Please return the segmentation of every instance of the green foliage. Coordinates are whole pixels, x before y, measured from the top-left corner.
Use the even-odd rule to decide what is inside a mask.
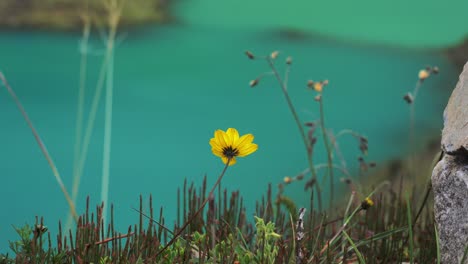
[[[99,264],[108,264],[112,263],[112,261],[110,257],[106,256],[105,257],[101,257],[100,261],[99,259]]]
[[[265,224],[264,220],[258,217],[254,217],[255,219],[255,225],[257,230],[256,235],[256,244],[257,250],[254,252],[256,253],[254,257],[255,263],[274,263],[275,259],[278,254],[279,247],[276,245],[276,241],[282,236],[276,233],[275,232],[275,225],[272,221]]]
[[[31,239],[33,232],[32,228],[27,224],[26,223],[23,227],[19,228],[18,228],[14,226],[13,227],[20,238],[20,240],[14,241],[10,241],[9,244],[10,249],[16,254],[30,254],[32,253],[31,246]]]
[[[263,217],[254,217],[255,224],[252,228],[248,220],[236,221],[226,218],[225,224],[213,225],[207,220],[214,215],[224,215],[214,209],[225,202],[211,207],[200,222],[190,228],[188,233],[178,238],[174,244],[160,255],[162,240],[171,234],[152,221],[145,222],[142,214],[138,225],[129,228],[129,236],[120,238],[119,233],[111,228],[103,232],[100,228],[102,207],[98,207],[95,213],[97,217],[92,219],[88,210],[81,216],[72,241],[63,235],[60,227],[56,247],[42,241],[45,234],[50,240],[50,232],[41,234],[28,225],[16,229],[19,239],[9,243],[15,258],[0,254],[0,264],[31,262],[34,258],[39,263],[70,263],[74,260],[81,259],[89,263],[232,263],[236,261],[243,263],[290,263],[296,260],[295,246],[301,248],[306,255],[306,260],[310,260],[314,263],[336,263],[344,260],[371,263],[389,263],[409,261],[412,256],[415,263],[430,263],[437,259],[437,244],[433,219],[426,217],[412,225],[414,231],[410,233],[408,223],[415,210],[405,200],[390,191],[379,192],[374,205],[366,210],[361,209],[361,203],[355,203],[354,212],[341,224],[313,212],[307,213],[304,219],[304,232],[305,236],[301,242],[295,242],[294,220],[285,216],[290,213],[288,208],[280,208],[280,214],[266,209],[273,200],[266,200],[258,206],[256,214]],[[188,202],[199,200],[198,194],[191,189],[192,195]],[[240,208],[239,200],[234,198],[232,206]],[[227,206],[226,214],[233,209]],[[189,215],[192,211],[186,211],[183,215]],[[164,222],[161,214],[158,222]],[[410,241],[409,236],[413,237],[412,246]],[[151,219],[154,211],[150,208]]]

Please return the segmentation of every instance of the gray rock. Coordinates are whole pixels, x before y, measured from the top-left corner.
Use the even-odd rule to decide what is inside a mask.
[[[442,263],[452,264],[456,264],[460,263],[466,245],[468,245],[468,157],[464,156],[455,156],[445,155],[434,169],[432,176],[432,185],[435,197],[435,218],[439,232],[441,256]]]
[[[442,148],[444,155],[434,169],[432,176],[432,185],[434,193],[434,206],[435,218],[439,233],[441,256],[442,263],[453,264],[459,264],[461,260],[468,242],[468,62],[460,76],[459,81],[450,98],[447,106],[444,112],[444,127],[442,137]]]
[[[442,135],[442,148],[446,154],[463,154],[468,155],[468,62],[465,66],[457,84],[450,98],[447,106],[444,112],[444,127]]]

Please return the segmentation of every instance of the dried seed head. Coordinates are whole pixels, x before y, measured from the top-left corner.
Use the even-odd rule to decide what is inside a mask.
[[[314,81],[310,80],[308,80],[307,83],[307,87],[309,88],[313,88],[314,86]]]
[[[36,234],[37,235],[41,235],[47,232],[48,230],[47,226],[45,226],[41,224],[37,224],[35,227],[34,231]]]
[[[418,76],[421,81],[422,81],[426,79],[430,76],[430,68],[429,70],[425,69],[421,70],[420,69]]]
[[[312,127],[311,128],[315,127],[315,122],[312,122],[308,121],[310,122],[305,122],[304,125],[308,127]]]
[[[281,192],[284,188],[284,185],[281,183],[278,184],[278,188]]]
[[[311,140],[310,144],[312,145],[312,146],[316,144],[317,140],[317,138],[316,137],[312,137]]]
[[[270,56],[272,60],[273,59],[276,59],[278,57],[279,53],[279,51],[273,51]]]
[[[253,55],[254,54],[249,51],[245,51],[245,53],[249,59],[253,60],[254,58],[255,60],[255,56]]]
[[[299,181],[303,179],[304,178],[304,174],[298,174],[300,175],[296,176],[296,180],[300,180]]]
[[[431,71],[432,73],[437,74],[439,73],[439,68],[436,66],[432,68]]]
[[[361,206],[361,207],[363,210],[367,210],[374,205],[374,204],[373,200],[368,197],[367,197],[362,201]]]
[[[408,92],[403,98],[408,104],[412,104],[414,100],[412,94]]]
[[[306,191],[310,188],[311,188],[316,184],[316,180],[314,179],[310,179],[312,180],[307,181],[305,185],[305,189]]]
[[[364,172],[366,172],[368,170],[368,166],[364,159],[361,157],[359,157],[358,160],[359,160],[360,170]]]
[[[359,140],[360,141],[359,148],[364,155],[367,155],[368,149],[368,142],[366,138],[362,137],[360,137]]]
[[[318,102],[321,101],[321,95],[320,94],[316,96],[315,95],[314,100]]]
[[[352,180],[349,178],[341,178],[340,181],[348,185],[352,184]]]
[[[292,178],[288,176],[286,176],[286,178],[285,176],[283,180],[285,184],[290,184],[292,182]]]
[[[289,65],[293,64],[292,63],[292,57],[290,56],[288,56],[286,60],[286,64]]]
[[[316,140],[316,138],[314,136],[315,128],[316,130],[315,126],[311,126],[308,131],[308,133],[307,133],[310,144],[310,146],[313,146],[315,144]]]
[[[251,80],[249,83],[250,87],[256,87],[254,86],[258,85],[259,81],[258,77],[257,79]]]

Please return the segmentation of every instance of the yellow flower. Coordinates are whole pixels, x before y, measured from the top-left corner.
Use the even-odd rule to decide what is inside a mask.
[[[314,83],[314,90],[318,92],[322,92],[323,88],[323,84],[320,82],[316,83]]]
[[[366,210],[373,206],[374,204],[373,200],[369,197],[366,197],[362,202],[361,204],[361,208],[364,210]]]
[[[329,81],[328,80],[318,81],[320,82],[315,82],[311,80],[310,79],[307,83],[307,86],[312,89],[313,89],[317,92],[321,93],[324,87],[328,85]]]
[[[214,134],[214,138],[210,139],[209,145],[211,145],[213,154],[221,158],[224,164],[226,164],[229,158],[230,160],[229,166],[236,163],[236,157],[243,157],[251,154],[257,150],[258,146],[257,144],[252,143],[254,136],[251,134],[247,134],[240,137],[238,131],[233,128],[228,128],[226,132],[221,130],[216,130]]]
[[[424,69],[422,70],[420,70],[418,74],[419,79],[422,80],[426,79],[430,76],[430,72]]]

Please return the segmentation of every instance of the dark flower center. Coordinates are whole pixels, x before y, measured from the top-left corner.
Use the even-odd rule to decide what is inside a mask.
[[[239,153],[239,151],[231,146],[230,146],[223,148],[223,156],[225,156],[227,158],[232,158],[238,155]]]

